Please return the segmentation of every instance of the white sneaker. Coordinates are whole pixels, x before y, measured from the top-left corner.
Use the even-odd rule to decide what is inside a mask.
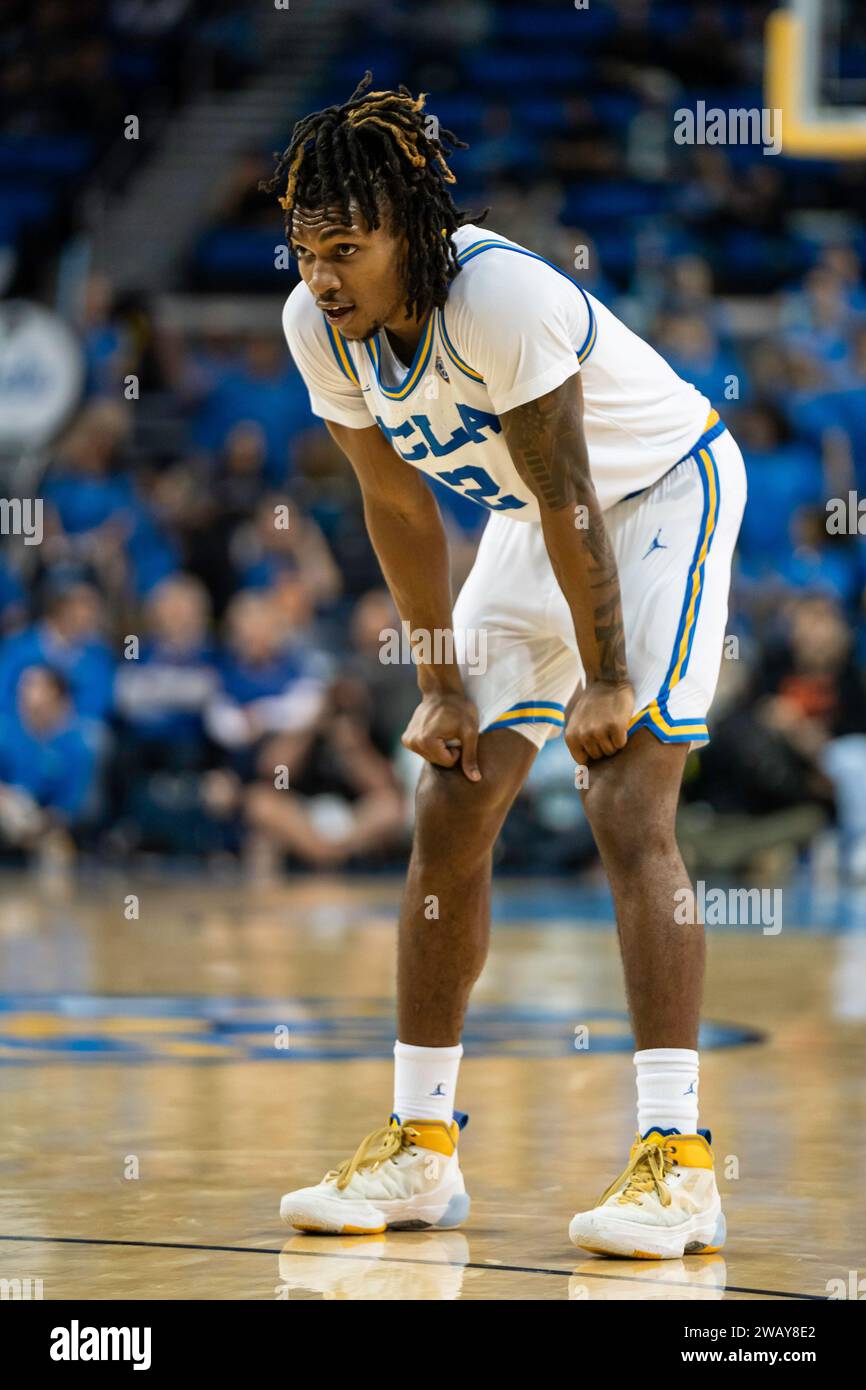
[[[573,1243],[593,1253],[643,1259],[678,1259],[685,1254],[714,1253],[724,1244],[726,1228],[714,1175],[710,1133],[706,1130],[690,1135],[654,1129],[635,1139],[628,1166],[591,1210],[574,1215],[568,1231]]]
[[[413,1120],[403,1122],[393,1114],[388,1125],[365,1137],[353,1157],[327,1173],[319,1184],[284,1194],[279,1211],[284,1222],[305,1232],[364,1235],[389,1229],[456,1228],[467,1219],[470,1204],[457,1158],[457,1137],[469,1118],[457,1111],[452,1122]]]

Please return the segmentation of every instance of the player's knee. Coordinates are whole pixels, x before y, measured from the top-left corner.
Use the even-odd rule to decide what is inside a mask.
[[[668,852],[675,846],[675,821],[645,780],[615,775],[612,763],[603,777],[593,778],[583,796],[584,809],[598,847],[607,860],[637,866]]]
[[[504,800],[503,792],[490,780],[473,783],[458,769],[442,769],[426,763],[419,779],[415,803],[415,847],[424,856],[447,854],[449,861],[486,852],[493,844],[501,822]]]

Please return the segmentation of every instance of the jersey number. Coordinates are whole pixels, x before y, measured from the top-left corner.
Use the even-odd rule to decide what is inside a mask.
[[[490,500],[499,493],[499,487],[484,469],[476,465],[465,465],[455,470],[439,472],[435,475],[447,484],[460,490],[464,496],[492,510],[520,509],[527,504],[509,493],[494,501]],[[471,488],[464,485],[468,482],[477,483],[477,488]]]

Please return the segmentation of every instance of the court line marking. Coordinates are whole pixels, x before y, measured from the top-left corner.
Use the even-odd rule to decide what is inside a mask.
[[[317,1259],[325,1258],[358,1260],[376,1264],[395,1263],[407,1265],[436,1266],[492,1272],[524,1273],[571,1278],[576,1276],[574,1270],[465,1261],[435,1260],[390,1256],[385,1258],[342,1252],[314,1251],[287,1251],[283,1248],[206,1245],[194,1243],[119,1239],[114,1238],[60,1237],[29,1235],[0,1235],[0,1241],[182,1250],[216,1253],[237,1253],[279,1255],[286,1253]],[[733,1292],[778,1298],[811,1301],[828,1301],[824,1295],[764,1289],[724,1284],[719,1288],[707,1287],[707,1294]],[[596,1274],[580,1270],[580,1277],[650,1284],[664,1284],[674,1287],[695,1289],[696,1285],[674,1280],[645,1279],[636,1275]]]

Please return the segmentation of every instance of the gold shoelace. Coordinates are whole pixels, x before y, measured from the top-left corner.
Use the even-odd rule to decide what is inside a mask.
[[[329,1171],[324,1180],[336,1179],[336,1187],[341,1190],[346,1188],[357,1171],[362,1168],[374,1168],[396,1155],[418,1137],[419,1132],[411,1127],[397,1124],[390,1124],[372,1132],[363,1139],[352,1157],[342,1162],[337,1169]]]
[[[663,1207],[670,1204],[671,1196],[665,1181],[666,1176],[673,1166],[673,1160],[668,1154],[668,1145],[662,1145],[657,1140],[647,1139],[638,1143],[626,1169],[607,1189],[597,1204],[601,1206],[624,1184],[623,1189],[618,1198],[619,1203],[639,1202],[641,1195],[655,1191]]]

